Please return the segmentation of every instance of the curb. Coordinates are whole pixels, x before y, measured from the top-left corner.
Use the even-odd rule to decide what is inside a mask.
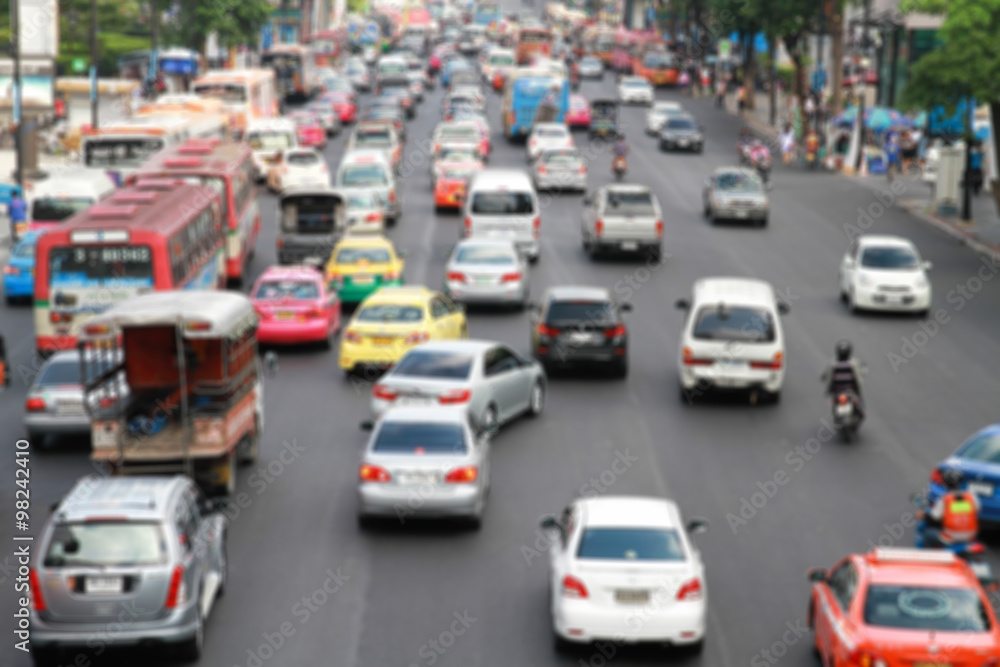
[[[1000,248],[982,242],[972,233],[962,231],[951,224],[923,211],[916,205],[905,202],[900,202],[901,207],[915,217],[920,219],[955,239],[975,252],[990,257],[995,263],[1000,263]]]

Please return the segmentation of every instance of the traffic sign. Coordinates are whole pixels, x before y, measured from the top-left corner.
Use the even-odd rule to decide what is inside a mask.
[[[719,59],[729,59],[731,52],[731,41],[724,39],[718,40],[718,55]]]
[[[71,68],[74,73],[81,73],[87,70],[87,60],[83,58],[73,58],[71,62]]]

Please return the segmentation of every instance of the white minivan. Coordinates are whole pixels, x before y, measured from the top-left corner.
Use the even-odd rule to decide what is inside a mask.
[[[758,396],[776,403],[779,399],[785,375],[785,342],[779,315],[788,313],[788,304],[779,300],[771,284],[760,280],[732,277],[702,278],[695,283],[691,300],[682,299],[675,304],[687,314],[678,357],[681,401],[690,402],[712,390],[748,392],[751,402],[756,403]]]
[[[464,208],[464,224],[461,234],[463,238],[485,238],[509,240],[533,262],[538,260],[540,249],[540,208],[536,191],[528,174],[523,171],[500,169],[485,169],[474,175],[468,188]]]

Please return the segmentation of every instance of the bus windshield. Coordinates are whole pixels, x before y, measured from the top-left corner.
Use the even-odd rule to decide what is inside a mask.
[[[91,167],[106,167],[139,166],[165,147],[165,141],[161,138],[121,138],[107,137],[91,139],[85,143],[84,154],[84,165]]]
[[[261,63],[263,67],[267,67],[289,69],[300,69],[302,65],[301,58],[298,54],[273,53],[271,54],[264,54],[261,59]]]
[[[36,199],[32,202],[31,217],[32,221],[60,222],[69,218],[75,214],[85,210],[94,203],[93,199],[84,197],[80,198],[42,198]]]
[[[153,269],[151,248],[147,246],[123,246],[97,246],[79,247],[65,246],[52,248],[49,255],[50,271],[50,286],[64,288],[73,287],[106,286],[129,287],[153,287]]]
[[[202,84],[194,87],[195,94],[204,97],[221,100],[226,103],[243,103],[247,102],[247,97],[246,88],[240,84]]]

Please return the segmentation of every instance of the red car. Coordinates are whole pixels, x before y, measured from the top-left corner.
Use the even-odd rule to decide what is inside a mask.
[[[274,344],[321,343],[325,349],[329,349],[340,327],[340,302],[335,292],[327,290],[325,282],[320,272],[310,267],[285,267],[275,266],[266,270],[256,282],[251,292],[250,297],[259,318],[258,341],[263,344]]]
[[[321,120],[310,112],[306,111],[297,111],[288,115],[288,118],[293,121],[296,127],[296,134],[299,145],[305,147],[324,148],[327,144],[327,134]]]
[[[580,128],[585,129],[590,128],[591,118],[591,108],[586,98],[582,95],[571,95],[569,103],[569,108],[566,115],[566,125],[572,129]]]
[[[330,104],[338,115],[342,124],[349,124],[355,122],[357,114],[357,108],[356,101],[353,95],[349,93],[339,92],[326,93],[323,97],[323,101]]]

